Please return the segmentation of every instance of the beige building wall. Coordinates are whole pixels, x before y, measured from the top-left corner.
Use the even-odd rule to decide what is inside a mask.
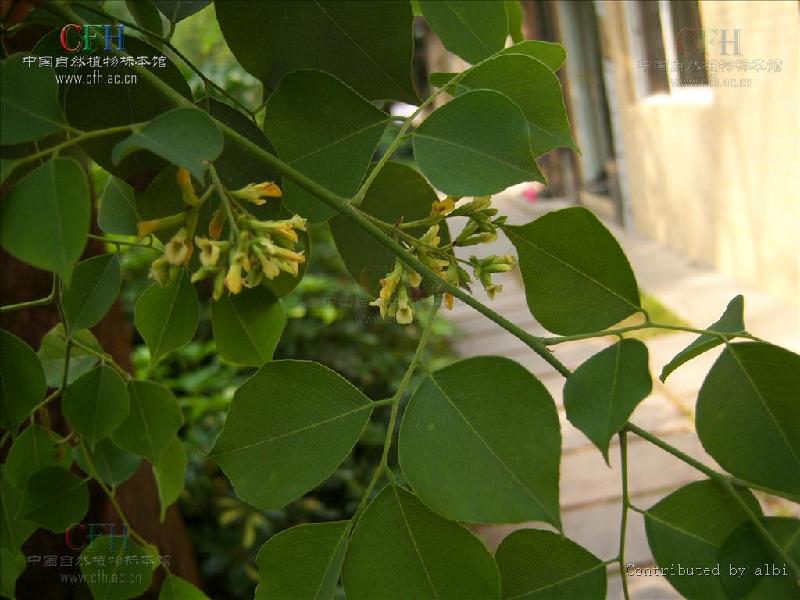
[[[605,50],[610,56],[616,89],[629,204],[635,229],[703,263],[709,264],[745,283],[753,284],[794,303],[800,298],[800,12],[797,1],[750,1],[741,2],[705,1],[699,2],[704,29],[740,29],[742,59],[782,59],[782,72],[719,73],[719,77],[746,77],[752,80],[749,88],[712,87],[706,98],[676,96],[636,98],[634,77],[637,64],[630,51],[631,43],[622,3],[604,1],[602,27]],[[711,45],[707,59],[719,58],[719,45]]]

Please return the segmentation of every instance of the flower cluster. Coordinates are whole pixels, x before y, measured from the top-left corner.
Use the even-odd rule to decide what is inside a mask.
[[[510,271],[515,263],[514,257],[508,254],[500,256],[494,255],[483,258],[473,256],[467,261],[456,257],[452,248],[494,242],[497,238],[497,229],[506,221],[504,216],[497,216],[497,209],[492,208],[490,196],[473,197],[470,201],[461,203],[462,198],[450,196],[433,203],[429,216],[425,219],[400,225],[401,228],[412,228],[428,225],[428,229],[418,239],[405,234],[398,239],[407,246],[407,251],[452,286],[468,289],[473,279],[458,263],[464,263],[471,267],[475,280],[479,281],[491,298],[502,290],[502,285],[492,282],[492,274]],[[422,282],[421,275],[396,258],[393,269],[381,279],[379,297],[370,304],[378,307],[382,317],[393,317],[400,324],[413,323],[413,307],[409,299],[421,297],[424,293],[420,289]],[[455,240],[445,246],[441,246],[440,223],[450,216],[468,217],[468,221]],[[448,309],[452,308],[454,299],[451,293],[444,293],[444,300]]]
[[[243,289],[257,286],[265,280],[272,280],[283,272],[296,276],[306,259],[304,252],[297,249],[299,240],[298,231],[306,231],[306,220],[296,215],[286,220],[258,220],[238,205],[238,200],[261,206],[270,198],[280,198],[280,188],[272,182],[250,184],[239,190],[227,192],[233,202],[229,212],[220,207],[212,216],[208,226],[208,236],[198,235],[197,229],[199,210],[207,196],[198,199],[188,173],[180,168],[177,178],[187,210],[182,213],[156,220],[140,222],[138,227],[140,237],[162,229],[179,227],[176,233],[165,243],[163,254],[151,263],[150,277],[163,286],[175,281],[184,267],[188,267],[196,248],[200,265],[191,276],[191,282],[213,279],[213,299],[218,300],[226,290],[232,294],[239,294]],[[235,223],[229,223],[229,240],[220,240],[224,225],[233,216]]]

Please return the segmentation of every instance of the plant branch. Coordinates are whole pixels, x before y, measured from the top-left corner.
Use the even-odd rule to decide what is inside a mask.
[[[737,480],[733,480],[728,476],[709,467],[646,431],[628,422],[622,431],[627,430],[657,446],[693,467],[721,485],[745,511],[761,536],[778,554],[794,572],[796,576],[800,578],[800,568],[768,531],[764,526],[759,517],[747,504],[735,488],[740,485]],[[742,487],[752,487],[750,484],[743,482]]]
[[[90,239],[99,241],[114,245],[118,247],[122,246],[139,247],[157,251],[161,251],[153,245],[151,237],[151,243],[140,243],[114,239],[107,236],[102,236],[93,234],[89,234],[86,236]]]
[[[717,337],[724,341],[739,337],[756,341],[764,341],[759,338],[745,332],[730,333],[720,332],[708,329],[698,329],[685,326],[657,323],[647,320],[645,322],[635,325],[609,329],[588,333],[565,336],[549,337],[541,338],[546,345],[550,346],[572,341],[623,334],[628,332],[641,330],[650,328],[681,331]]]
[[[625,430],[619,433],[622,497],[621,520],[619,539],[619,545],[618,562],[622,585],[623,592],[625,600],[630,600],[627,578],[624,561],[625,561],[625,549],[627,529],[627,513],[629,505],[627,454],[627,440]]]
[[[374,488],[382,473],[388,472],[388,456],[392,442],[401,400],[410,381],[412,376],[421,360],[432,330],[436,315],[441,305],[442,297],[439,293],[433,297],[433,303],[426,323],[411,361],[404,374],[394,395],[388,401],[391,405],[390,419],[388,423],[380,462],[373,475],[351,520],[351,524],[355,523],[361,515],[367,504]]]
[[[225,188],[220,179],[214,165],[209,165],[209,171],[211,175],[213,185],[216,189],[226,213],[229,223],[232,232],[238,233],[238,226]]]

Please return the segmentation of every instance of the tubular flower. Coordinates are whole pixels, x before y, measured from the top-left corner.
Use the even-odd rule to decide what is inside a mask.
[[[253,245],[253,252],[260,265],[262,275],[268,279],[272,280],[279,275],[280,271],[278,267],[271,259],[267,257],[258,245]]]
[[[213,267],[218,264],[222,250],[227,248],[228,244],[227,242],[219,242],[200,237],[195,237],[195,244],[200,250],[200,254],[199,256],[201,264],[205,267]]]
[[[248,202],[259,206],[265,204],[268,198],[278,198],[282,197],[282,192],[279,186],[273,182],[264,182],[256,184],[250,184],[238,190],[230,192],[234,198]]]
[[[225,285],[231,294],[239,294],[243,288],[242,268],[245,256],[240,252],[236,251],[232,253],[229,267],[225,279]]]
[[[187,242],[188,236],[188,232],[186,228],[181,228],[170,240],[165,246],[164,255],[171,265],[178,265],[185,264],[191,256],[190,248]]]
[[[182,167],[177,170],[177,181],[181,190],[183,202],[188,205],[194,207],[198,206],[200,203],[199,199],[196,194],[192,183],[191,176],[188,170]]]
[[[149,277],[161,285],[166,284],[169,280],[169,275],[170,265],[165,256],[160,256],[151,263]]]
[[[402,263],[396,258],[393,270],[384,278],[380,280],[381,290],[378,296],[388,302],[391,298],[401,280],[403,271]]]
[[[408,295],[405,287],[401,287],[398,293],[397,309],[394,316],[398,324],[406,325],[413,322],[413,311],[409,303]]]
[[[443,200],[436,200],[432,205],[430,216],[433,217],[437,216],[444,217],[448,215],[454,211],[456,202],[461,198],[453,196],[448,196]]]

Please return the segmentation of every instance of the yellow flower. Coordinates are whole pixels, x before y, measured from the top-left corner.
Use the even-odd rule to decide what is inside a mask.
[[[401,287],[398,294],[397,310],[394,316],[398,324],[406,325],[413,322],[413,311],[409,303],[409,299],[405,288]]]
[[[271,280],[278,276],[280,271],[275,263],[265,255],[263,251],[256,245],[253,246],[253,251],[260,265],[263,276]]]
[[[193,207],[198,206],[199,200],[196,194],[192,183],[191,176],[187,169],[180,167],[177,172],[177,181],[181,190],[183,202],[188,205]]]
[[[238,294],[241,292],[243,283],[241,274],[242,268],[241,263],[236,260],[232,260],[225,278],[225,285],[231,294]]]
[[[181,228],[171,239],[165,246],[164,255],[169,263],[173,265],[181,265],[188,261],[191,255],[189,246],[186,242],[188,235],[186,228]]]
[[[454,296],[448,292],[445,292],[443,296],[447,310],[452,310],[454,302]]]
[[[218,301],[222,296],[224,290],[226,275],[225,269],[219,269],[213,283],[213,290],[212,297],[214,301]]]
[[[369,303],[371,306],[375,306],[379,308],[381,318],[385,318],[387,313],[388,303],[382,298],[380,297],[373,301]]]
[[[504,287],[500,284],[495,284],[493,283],[485,287],[485,290],[491,299],[494,299],[496,294],[501,292]]]
[[[267,198],[278,198],[282,197],[282,192],[279,186],[273,182],[264,182],[256,184],[250,184],[238,190],[231,192],[232,196],[238,199],[246,201],[256,205],[261,205],[265,204]]]
[[[160,284],[164,283],[168,280],[169,274],[169,263],[165,256],[160,256],[153,261],[150,268],[149,277]]]
[[[455,204],[458,198],[453,196],[448,196],[443,200],[436,200],[432,205],[430,216],[434,216],[438,215],[442,217],[449,215],[455,208]]]
[[[411,269],[407,269],[406,272],[408,279],[408,283],[413,287],[419,287],[422,282],[422,278],[420,274],[415,271]]]
[[[213,242],[205,238],[195,237],[195,244],[201,251],[199,256],[201,264],[205,267],[212,267],[217,265],[221,254],[221,244]]]

